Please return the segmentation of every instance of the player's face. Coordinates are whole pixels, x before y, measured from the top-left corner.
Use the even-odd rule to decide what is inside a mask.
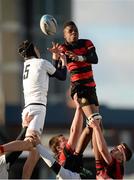
[[[61,152],[64,148],[68,140],[63,136],[59,137],[58,141],[59,139],[59,150],[61,150]]]
[[[111,155],[115,158],[119,160],[120,162],[124,162],[125,160],[125,156],[124,147],[123,149],[122,145],[119,145],[114,148],[113,149],[111,152]]]
[[[70,25],[71,26],[67,26],[64,30],[64,37],[66,41],[70,44],[77,42],[78,38],[79,35],[78,30],[76,26]]]

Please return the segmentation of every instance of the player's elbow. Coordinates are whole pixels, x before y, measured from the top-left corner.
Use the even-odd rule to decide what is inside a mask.
[[[98,64],[98,58],[96,54],[93,54],[93,57],[92,55],[90,59],[92,64]]]
[[[98,64],[98,59],[97,56],[94,60],[94,64]]]
[[[65,81],[66,80],[66,76],[62,76],[60,79],[61,81]]]

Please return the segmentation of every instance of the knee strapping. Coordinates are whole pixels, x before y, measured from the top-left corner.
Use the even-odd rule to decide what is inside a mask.
[[[88,118],[89,121],[93,119],[96,120],[101,120],[102,118],[102,116],[98,113],[95,113],[91,114]]]
[[[101,120],[102,118],[102,116],[98,113],[94,113],[90,115],[86,120],[86,125],[88,126],[89,121],[92,120]]]

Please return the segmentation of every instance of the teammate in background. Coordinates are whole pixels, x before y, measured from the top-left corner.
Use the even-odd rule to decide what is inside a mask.
[[[100,125],[99,126],[100,121],[92,119],[92,120],[89,121],[89,127],[93,129],[93,132],[95,136],[96,141],[97,149],[98,147],[98,152],[94,151],[96,163],[96,179],[123,179],[124,173],[124,168],[125,162],[130,160],[132,156],[132,152],[126,143],[119,144],[118,146],[115,146],[109,153],[108,148],[105,139],[101,130]],[[93,146],[93,150],[95,148],[96,150],[96,147]],[[100,156],[97,155],[100,154]]]
[[[91,179],[92,177],[92,172],[86,169],[82,168],[81,171],[82,172],[77,172],[73,170],[73,171],[59,164],[56,160],[48,150],[47,148],[40,143],[40,141],[36,140],[36,145],[37,143],[36,147],[40,155],[47,165],[54,171],[56,175],[56,179]],[[73,163],[75,166],[79,166],[78,161],[77,162],[75,161],[76,164],[75,165],[73,161]],[[68,163],[72,163],[73,159],[73,157],[72,157],[70,162]]]
[[[79,105],[78,100],[77,94],[75,94],[73,99],[74,99],[75,104],[76,108],[75,114],[70,128],[69,138],[68,139],[66,138],[61,134],[57,135],[53,137],[49,140],[49,146],[55,155],[56,160],[58,161],[60,165],[64,165],[66,158],[64,154],[63,149],[67,149],[65,150],[71,153],[71,154],[75,153],[75,150],[79,139],[83,129],[83,116],[82,111],[80,107],[80,103]]]
[[[96,52],[95,47],[91,40],[85,39],[79,39],[79,34],[78,29],[76,25],[73,21],[69,21],[64,24],[63,32],[65,41],[63,45],[58,45],[59,46],[59,51],[60,51],[66,55],[67,61],[67,68],[70,74],[71,88],[71,97],[73,97],[75,93],[77,93],[79,100],[79,102],[81,106],[84,113],[89,121],[92,117],[101,119],[101,117],[99,113],[99,105],[97,96],[96,91],[96,84],[94,80],[92,66],[92,64],[97,64],[98,62],[98,58]],[[56,52],[55,49],[57,45],[56,43],[52,43],[52,48],[49,48],[49,50],[52,54],[52,57],[54,57]]]
[[[8,179],[8,172],[13,164],[14,164],[22,152],[23,151],[16,151],[18,152],[14,152],[8,153],[4,155],[0,156],[0,178],[3,179]],[[23,128],[22,129],[18,137],[17,136],[17,140],[23,140],[25,138],[25,134],[27,129],[27,127],[29,123],[32,119],[32,117],[28,116],[28,112],[25,117],[25,119],[22,125]]]
[[[55,52],[55,58],[57,58],[61,60],[62,64],[60,68],[55,68],[51,63],[44,59],[40,58],[40,53],[36,46],[33,43],[26,40],[19,47],[19,53],[24,59],[23,81],[23,88],[25,105],[24,109],[22,113],[22,120],[24,121],[26,114],[28,113],[33,116],[33,120],[29,123],[24,140],[16,140],[6,144],[0,146],[0,155],[1,155],[7,152],[18,151],[25,151],[27,150],[32,152],[34,145],[33,135],[36,135],[41,136],[43,129],[46,113],[47,98],[49,82],[49,76],[54,77],[62,81],[66,79],[66,59],[65,55],[61,53],[57,54]],[[25,168],[26,170],[30,168],[31,166],[30,167],[31,162],[29,161],[28,160],[27,168]],[[30,155],[29,154],[30,159],[32,159]],[[26,173],[29,175],[29,172]],[[23,175],[25,176],[24,172]]]

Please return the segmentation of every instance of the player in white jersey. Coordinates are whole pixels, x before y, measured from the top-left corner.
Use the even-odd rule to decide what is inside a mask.
[[[23,74],[23,87],[25,104],[25,108],[23,111],[22,116],[24,120],[25,115],[27,112],[27,111],[32,115],[34,115],[34,118],[28,127],[27,135],[31,134],[31,129],[39,133],[37,134],[41,134],[43,129],[44,122],[46,111],[47,98],[49,82],[49,75],[52,75],[61,80],[65,80],[66,78],[66,74],[65,61],[63,61],[63,64],[62,69],[59,70],[59,68],[57,71],[60,71],[60,76],[57,76],[56,71],[56,68],[48,61],[40,58],[40,55],[38,50],[35,46],[34,48],[36,48],[35,51],[38,57],[29,55],[32,57],[25,58]],[[21,52],[21,48],[20,46],[20,50]]]
[[[53,60],[60,59],[62,63],[61,67],[57,68],[53,66],[50,62],[44,59],[40,58],[40,53],[36,46],[35,47],[32,43],[27,40],[26,39],[19,47],[19,51],[20,55],[24,58],[23,82],[24,99],[25,103],[25,107],[22,113],[22,121],[23,121],[27,113],[28,113],[33,116],[32,120],[29,124],[27,129],[26,134],[24,141],[22,140],[16,140],[6,144],[0,146],[0,154],[13,151],[22,151],[27,150],[29,151],[33,150],[34,144],[33,135],[36,135],[40,136],[42,132],[44,124],[46,113],[47,96],[48,92],[49,82],[49,76],[54,77],[55,77],[60,80],[65,80],[66,78],[66,58],[64,55],[57,51],[57,55],[55,52],[55,59]]]

